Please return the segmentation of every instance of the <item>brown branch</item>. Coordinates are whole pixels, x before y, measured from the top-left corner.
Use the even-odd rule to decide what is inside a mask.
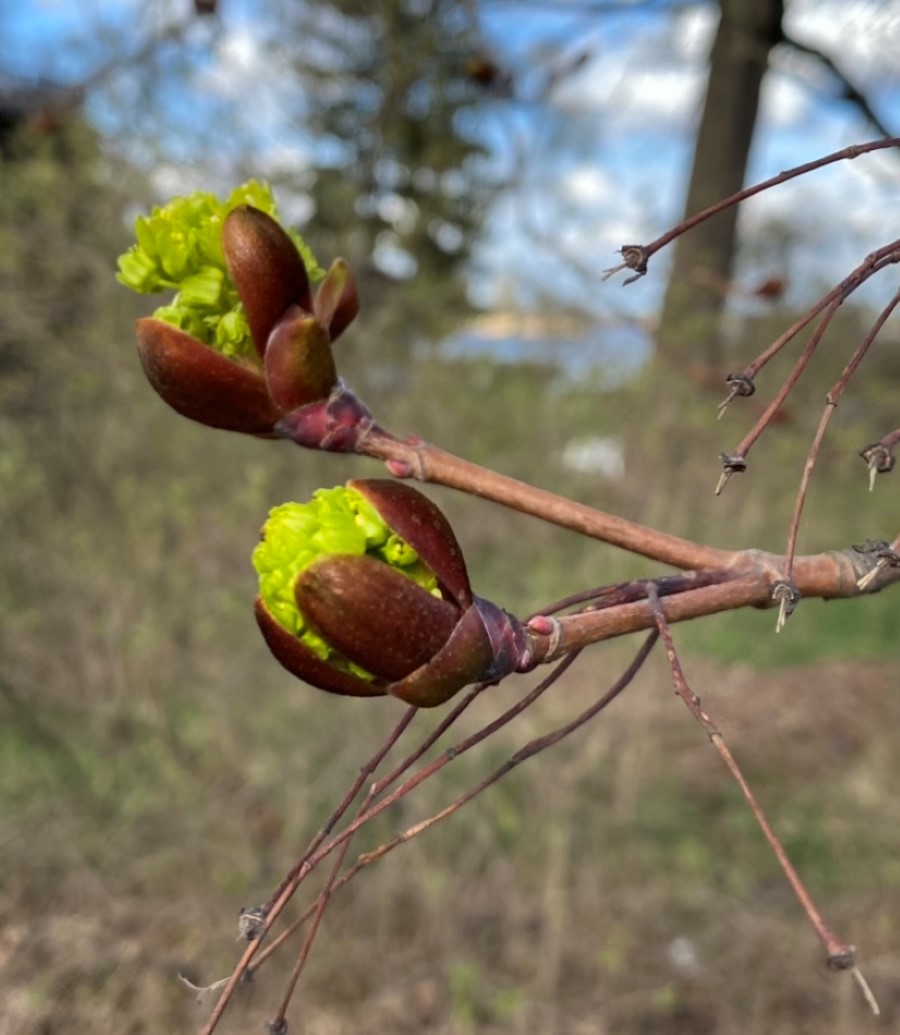
[[[400,845],[406,843],[456,812],[475,797],[494,784],[519,764],[554,745],[591,720],[630,684],[648,656],[658,637],[657,632],[651,632],[624,673],[601,698],[574,719],[548,734],[528,742],[491,774],[442,810],[412,826],[371,851],[360,855],[354,865],[328,888],[329,895],[340,889],[361,871]],[[311,916],[317,915],[323,892],[319,899],[305,910],[277,940],[279,945],[292,934]],[[274,942],[257,962],[253,969],[254,973],[275,948]],[[349,840],[344,842],[343,849],[349,845]],[[377,793],[374,787],[369,797]]]
[[[396,788],[391,793],[356,816],[342,831],[324,844],[322,831],[333,828],[341,809],[345,810],[362,785],[380,763],[398,738],[416,709],[409,709],[398,726],[365,766],[339,806],[284,880],[261,913],[261,922],[254,931],[254,940],[250,942],[227,981],[216,1006],[199,1035],[212,1035],[230,1000],[260,947],[261,942],[303,881],[322,860],[349,840],[363,826],[438,772],[454,759],[483,741],[533,704],[562,675],[575,659],[576,653],[571,653],[556,664],[553,670],[525,696],[488,724],[451,747]],[[385,781],[380,781],[376,788],[381,787]],[[414,752],[417,757],[423,749]]]
[[[876,1016],[880,1011],[856,965],[857,955],[855,947],[839,938],[826,924],[796,869],[791,862],[720,732],[708,714],[702,707],[700,699],[688,684],[675,648],[664,607],[653,584],[648,587],[648,596],[658,630],[662,637],[671,670],[676,693],[707,734],[740,789],[798,900],[825,949],[828,966],[838,970],[851,970],[863,989]]]
[[[210,1035],[215,1029],[236,989],[261,945],[263,939],[292,896],[294,888],[290,887],[289,874],[269,903],[259,912],[261,919],[259,925],[232,973],[225,983],[221,994],[200,1035]],[[313,838],[307,850],[307,855],[320,845],[349,807],[363,785],[379,765],[418,713],[418,709],[410,707],[404,713],[401,719],[384,742],[361,769],[354,783],[323,826]]]
[[[820,312],[836,299],[844,300],[867,279],[887,266],[897,262],[900,249],[900,239],[896,239],[869,254],[860,265],[838,283],[758,357],[744,368],[743,375],[752,380],[765,365],[805,326]]]
[[[812,474],[826,430],[840,400],[867,351],[885,323],[900,301],[899,290],[880,314],[868,332],[858,345],[839,378],[827,395],[825,408],[805,463],[790,525],[786,549],[785,570],[785,578],[790,581],[792,574],[793,562],[800,522]]]
[[[760,368],[796,334],[812,317],[826,306],[825,313],[776,395],[735,450],[722,456],[724,469],[716,489],[716,495],[720,493],[732,473],[746,469],[746,457],[752,447],[769,425],[799,380],[821,341],[835,313],[845,299],[873,275],[886,267],[900,261],[900,238],[872,253],[848,276],[780,337],[756,360],[744,369],[737,382],[751,381]],[[720,409],[724,407],[738,391],[733,387],[732,393]]]
[[[645,274],[648,260],[658,251],[699,224],[727,209],[755,195],[793,179],[838,161],[854,159],[869,152],[900,146],[900,137],[891,137],[886,139],[853,145],[807,163],[792,168],[757,184],[742,190],[689,217],[647,245],[624,245],[620,251],[625,262],[605,271],[604,280],[625,268],[633,269],[637,275],[626,280],[625,285],[632,282]]]
[[[389,773],[372,785],[357,814],[363,811],[389,786],[422,757],[483,691],[487,685],[482,682],[469,690],[410,754]],[[291,925],[268,944],[247,972],[254,973],[296,930],[317,909],[317,902],[310,907],[295,920]],[[320,837],[310,845],[297,865],[292,869],[279,887],[276,897],[296,878],[314,848],[324,839]],[[357,780],[344,800],[354,797],[362,784]],[[346,882],[342,879],[335,884],[335,889]]]
[[[300,977],[307,960],[326,908],[335,888],[335,884],[351,843],[349,838],[340,846],[325,885],[314,904],[313,920],[300,949],[279,1009],[274,1019],[267,1024],[272,1032],[287,1032],[286,1013]],[[371,792],[363,802],[359,812],[364,811],[371,798]]]
[[[606,707],[632,682],[648,656],[658,637],[655,632],[651,632],[622,676],[595,702],[572,720],[546,735],[532,739],[487,777],[442,810],[428,818],[419,822],[372,851],[361,856],[348,876],[380,858],[399,845],[408,841],[454,813],[523,762],[561,741],[593,718]]]
[[[751,448],[771,422],[792,390],[796,385],[816,350],[835,313],[842,303],[843,298],[835,298],[830,304],[804,349],[771,402],[735,450],[728,455],[728,460],[732,465],[738,459],[745,460]],[[730,473],[728,464],[716,490],[716,495],[720,493]]]
[[[357,452],[383,461],[394,476],[438,484],[463,491],[629,551],[643,557],[683,569],[715,568],[726,566],[735,558],[733,553],[693,542],[646,527],[621,517],[603,512],[464,460],[416,438],[400,439],[376,425],[359,445]]]
[[[666,597],[666,615],[670,624],[746,607],[770,608],[778,602],[772,593],[783,579],[785,557],[756,550],[750,550],[737,555],[737,561],[709,584],[683,591]],[[796,557],[793,567],[793,583],[801,597],[828,599],[855,597],[880,590],[900,581],[900,568],[881,562],[878,555],[852,549]],[[545,633],[538,625],[531,633],[533,655],[539,663],[550,662],[574,649],[654,627],[656,620],[653,609],[646,596],[646,581],[642,598],[601,610],[590,610],[552,620],[554,631]],[[712,573],[697,573],[705,582]]]
[[[847,75],[830,56],[815,46],[803,42],[791,35],[782,27],[781,34],[782,42],[792,49],[815,58],[819,62],[836,78],[841,85],[844,99],[856,105],[862,114],[883,137],[889,137],[893,135],[875,112],[865,94]]]

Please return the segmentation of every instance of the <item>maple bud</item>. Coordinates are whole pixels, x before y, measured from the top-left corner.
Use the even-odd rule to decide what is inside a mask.
[[[421,707],[440,705],[469,683],[496,680],[514,670],[524,657],[525,633],[514,617],[472,594],[462,552],[446,518],[432,502],[412,487],[385,480],[360,480],[332,490],[319,490],[310,504],[286,504],[273,510],[253,559],[261,580],[256,606],[257,620],[271,651],[288,670],[310,684],[330,692],[358,696],[394,696]]]
[[[175,200],[136,221],[137,242],[119,261],[119,281],[141,293],[176,289],[174,300],[137,324],[138,349],[145,373],[160,396],[179,413],[210,426],[257,435],[274,435],[279,422],[299,408],[326,401],[340,386],[330,346],[359,312],[356,288],[346,263],[337,259],[326,275],[298,234],[284,230],[277,221],[274,200],[268,186],[252,181],[233,192],[224,203],[204,191]],[[323,281],[314,297],[310,281]]]

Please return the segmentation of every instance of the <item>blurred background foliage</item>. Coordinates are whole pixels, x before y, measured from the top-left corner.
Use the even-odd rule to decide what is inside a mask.
[[[133,320],[148,310],[114,283],[115,257],[129,244],[131,219],[177,179],[172,165],[147,161],[148,127],[126,128],[138,100],[161,131],[159,61],[171,76],[191,68],[189,42],[169,32],[143,51],[146,69],[123,100],[116,135],[99,131],[76,95],[9,90],[0,135],[0,756],[0,1031],[127,1033],[189,1031],[203,1016],[175,974],[205,985],[231,970],[236,910],[266,897],[400,714],[397,706],[332,699],[293,682],[267,654],[253,624],[251,551],[268,507],[353,476],[378,475],[371,465],[209,431],[172,415],[144,384],[131,340]],[[823,973],[818,949],[735,789],[672,695],[660,659],[598,723],[514,773],[453,819],[363,875],[334,898],[298,995],[298,1032],[850,1032],[893,1029],[900,1009],[900,836],[896,813],[899,613],[894,593],[863,601],[804,604],[778,639],[771,612],[719,616],[677,631],[691,679],[722,727],[830,922],[859,944],[884,1017],[872,1022],[848,982]],[[415,432],[468,458],[615,512],[717,545],[781,550],[799,473],[826,392],[873,315],[864,304],[843,307],[820,357],[745,475],[712,500],[721,436],[712,395],[690,361],[656,360],[624,379],[598,364],[573,371],[558,340],[540,357],[459,354],[443,347],[473,314],[470,259],[491,204],[504,189],[476,132],[480,105],[502,103],[510,87],[486,60],[469,4],[344,2],[272,6],[297,77],[296,116],[320,142],[303,163],[263,171],[305,200],[305,232],[322,262],[344,253],[359,275],[365,309],[337,356],[342,372],[391,428]],[[601,545],[435,489],[464,546],[476,590],[521,615],[569,592],[655,570]],[[896,532],[896,487],[868,494],[856,450],[896,421],[897,333],[889,325],[837,415],[814,482],[800,544],[807,553]],[[630,655],[617,641],[588,652],[570,676],[511,729],[454,765],[358,837],[361,852],[461,794],[527,739],[566,719],[605,688]],[[777,298],[763,310],[727,314],[725,364],[738,366],[791,322],[797,309]],[[280,994],[288,954],[243,990],[223,1031],[259,1030]],[[235,164],[187,162],[178,174],[185,187],[261,172],[241,148]],[[572,443],[603,441],[623,451],[624,475],[565,462]],[[472,730],[524,692],[521,679],[491,691],[464,719]],[[758,412],[752,401],[728,414],[728,436]],[[121,40],[105,40],[110,75],[120,75]],[[786,371],[787,358],[766,377],[770,389]],[[745,238],[746,255],[767,246]]]

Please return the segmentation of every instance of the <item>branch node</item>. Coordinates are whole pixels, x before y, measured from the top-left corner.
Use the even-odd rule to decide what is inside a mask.
[[[551,616],[543,615],[536,615],[527,622],[526,629],[534,633],[548,638],[545,656],[553,656],[558,648],[561,640],[562,628],[558,620]],[[518,670],[527,671],[528,660],[524,666]]]
[[[743,473],[747,467],[747,462],[744,456],[737,454],[731,454],[721,453],[720,457],[723,467],[723,471],[716,486],[715,493],[716,496],[720,495],[725,485],[732,474],[739,473]]]
[[[844,945],[828,956],[826,962],[829,969],[841,971],[855,968],[857,961],[857,951],[854,945]]]
[[[732,400],[737,397],[745,398],[751,396],[755,393],[755,384],[750,376],[740,373],[730,373],[725,377],[725,382],[729,389],[729,393],[718,408],[718,419],[721,419]]]
[[[784,627],[788,618],[792,615],[801,598],[801,594],[794,583],[788,580],[780,580],[772,587],[772,600],[779,602],[779,611],[776,623],[776,633],[780,633]]]
[[[625,245],[619,251],[623,258],[623,262],[613,267],[604,270],[602,280],[606,280],[622,270],[627,268],[635,271],[635,275],[628,278],[623,282],[623,287],[631,284],[646,274],[649,255],[646,248],[641,245]]]
[[[269,1035],[287,1035],[288,1029],[286,1018],[283,1017],[276,1020],[270,1020],[266,1022],[266,1030]]]
[[[885,540],[867,540],[862,544],[854,544],[853,549],[867,558],[872,565],[868,571],[857,580],[857,589],[866,590],[876,579],[881,572],[890,567],[900,567],[900,553],[896,552]]]
[[[257,940],[265,933],[266,925],[266,909],[262,906],[247,908],[242,908],[239,914],[238,923],[238,940],[253,941]]]
[[[874,490],[876,475],[889,473],[894,467],[896,458],[891,448],[883,442],[879,441],[871,444],[859,451],[859,455],[867,464],[869,471],[869,487],[870,491]]]

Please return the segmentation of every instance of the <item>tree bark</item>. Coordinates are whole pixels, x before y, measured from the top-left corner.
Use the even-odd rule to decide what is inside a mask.
[[[767,67],[770,50],[781,40],[781,23],[784,11],[783,0],[720,0],[720,21],[710,54],[707,90],[696,145],[686,204],[687,216],[742,188],[758,111],[760,89]],[[661,353],[698,368],[697,372],[712,378],[720,373],[723,360],[719,331],[735,256],[737,208],[731,208],[680,238],[675,247],[672,270],[662,310],[658,342]]]

